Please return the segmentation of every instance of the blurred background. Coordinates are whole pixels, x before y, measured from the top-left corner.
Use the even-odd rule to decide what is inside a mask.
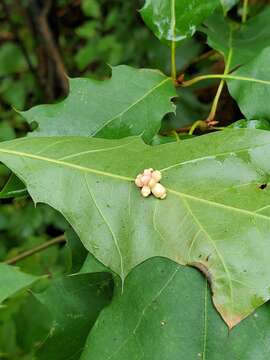
[[[0,0],[0,142],[22,136],[34,129],[35,124],[28,125],[16,110],[24,110],[41,103],[51,103],[63,99],[68,93],[68,77],[88,77],[104,80],[110,76],[110,65],[126,64],[137,67],[157,68],[170,75],[170,49],[159,42],[144,24],[138,11],[145,2],[138,0]],[[62,216],[46,205],[38,205],[36,209],[27,195],[13,199],[2,198],[0,193],[0,261],[12,259],[19,254],[62,234],[69,227]],[[25,336],[23,342],[16,332],[23,329],[22,325],[32,307],[22,298],[11,301],[8,308],[0,308],[0,359],[32,359],[30,352],[32,345]],[[206,82],[191,89],[179,89],[180,99],[176,100],[177,116],[167,115],[166,120],[171,129],[188,127],[195,121],[206,117],[217,88],[217,83]],[[177,69],[179,73],[187,72],[191,75],[197,73],[222,72],[224,68],[223,58],[208,48],[205,37],[201,32],[192,39],[186,40],[177,49]],[[19,262],[22,270],[36,275],[45,274],[55,276],[69,271],[70,255],[66,247],[60,244]],[[217,116],[223,126],[242,117],[239,110],[225,89],[222,95]],[[10,176],[9,171],[0,164],[0,192]],[[259,11],[265,1],[253,1],[253,12]],[[239,16],[237,7],[232,9],[230,15],[235,18]]]

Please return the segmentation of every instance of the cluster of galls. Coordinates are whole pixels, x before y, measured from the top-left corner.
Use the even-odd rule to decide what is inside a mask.
[[[145,169],[143,173],[138,175],[135,180],[135,184],[140,188],[141,188],[141,193],[143,197],[148,197],[151,193],[157,198],[161,199],[165,199],[167,194],[164,186],[160,184],[160,181],[162,177],[162,175],[160,171],[149,168],[150,169]]]

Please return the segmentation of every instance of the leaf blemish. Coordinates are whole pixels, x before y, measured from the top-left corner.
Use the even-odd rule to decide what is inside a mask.
[[[160,184],[160,179],[161,181],[162,176],[161,172],[152,168],[148,168],[150,169],[144,169],[143,173],[138,174],[135,180],[135,183],[137,187],[141,188],[141,192],[142,196],[146,198],[147,197],[152,194],[157,198],[162,200],[166,198],[167,194],[166,190],[164,186]]]

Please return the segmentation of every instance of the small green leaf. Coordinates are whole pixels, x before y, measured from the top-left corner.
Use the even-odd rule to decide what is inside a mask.
[[[112,67],[112,79],[104,81],[99,81],[87,79],[70,79],[70,95],[63,101],[54,105],[40,105],[21,113],[29,123],[35,121],[40,125],[32,134],[36,136],[54,136],[58,135],[67,136],[91,136],[111,138],[120,138],[132,135],[143,135],[144,140],[149,141],[158,131],[161,125],[161,121],[164,115],[176,109],[171,100],[176,94],[171,78],[167,77],[158,71],[143,69],[139,70],[126,66]]]
[[[85,15],[92,17],[97,18],[101,15],[100,5],[98,1],[96,0],[82,0],[82,9]]]
[[[79,37],[87,39],[92,38],[96,35],[97,28],[99,23],[92,20],[90,20],[85,22],[82,25],[76,29],[76,33]],[[89,62],[89,59],[88,60]]]
[[[20,290],[28,287],[40,278],[40,277],[21,272],[18,268],[4,264],[5,263],[0,263],[0,276],[1,280],[0,291],[0,303]]]
[[[155,258],[137,267],[127,279],[123,295],[119,291],[115,296],[110,306],[103,310],[87,340],[85,348],[80,360],[87,360],[91,359],[100,360],[108,359],[113,360],[135,360],[139,359],[172,360],[180,359],[187,360],[196,359],[219,360],[268,360],[270,356],[270,346],[267,340],[270,335],[270,303],[266,304],[259,309],[229,333],[227,328],[212,305],[210,292],[204,279],[196,270],[175,264],[165,259]]]
[[[127,138],[120,140],[110,140],[80,137],[25,138],[0,144],[0,159],[24,181],[34,201],[48,204],[62,213],[74,228],[85,246],[96,258],[124,279],[135,266],[151,257],[160,256],[169,258],[181,264],[189,264],[203,270],[211,280],[214,304],[231,328],[270,298],[269,286],[270,282],[269,243],[270,200],[269,177],[270,135],[268,131],[242,129],[225,131],[201,137],[158,146],[148,146],[138,138]],[[167,188],[168,196],[162,201],[151,197],[144,200],[134,182],[134,177],[144,169],[150,167],[161,170],[163,175],[162,184]]]
[[[179,1],[175,0],[146,0],[144,7],[140,11],[144,20],[147,25],[160,40],[168,42],[178,42],[188,37],[190,37],[196,32],[196,26],[202,23],[214,10],[219,4],[219,0],[210,0],[206,1],[196,0],[191,1],[189,0],[183,0]]]

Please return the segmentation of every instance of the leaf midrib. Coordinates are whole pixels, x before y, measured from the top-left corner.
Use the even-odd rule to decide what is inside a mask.
[[[171,81],[171,77],[167,77],[164,79],[149,90],[142,96],[130,105],[125,109],[108,120],[92,133],[92,137],[93,136],[97,135],[99,131],[100,131],[110,124],[112,122],[118,118],[123,116],[123,115],[129,111],[135,106],[139,104],[141,102],[148,96],[164,84],[169,81]]]
[[[0,153],[5,153],[9,155],[15,155],[20,157],[24,157],[32,159],[46,162],[62,166],[70,167],[70,168],[85,172],[92,173],[117,179],[125,181],[134,181],[134,178],[111,173],[95,169],[82,166],[75,164],[62,161],[55,159],[53,159],[46,157],[14,150],[0,149]],[[166,188],[168,192],[177,196],[187,198],[196,201],[202,202],[206,204],[222,208],[228,210],[236,211],[246,215],[264,219],[269,221],[270,217],[257,213],[257,209],[253,211],[248,210],[231,206],[198,197],[185,193],[181,192],[168,188]],[[177,164],[181,166],[181,163]]]
[[[20,157],[24,157],[47,162],[59,165],[68,167],[79,170],[85,172],[95,173],[100,175],[114,178],[126,181],[132,181],[135,179],[128,177],[122,176],[120,175],[107,172],[91,168],[89,168],[75,164],[59,160],[33,154],[31,154],[14,150],[10,150],[2,149],[0,147],[0,153],[2,152],[3,153],[16,155]]]

